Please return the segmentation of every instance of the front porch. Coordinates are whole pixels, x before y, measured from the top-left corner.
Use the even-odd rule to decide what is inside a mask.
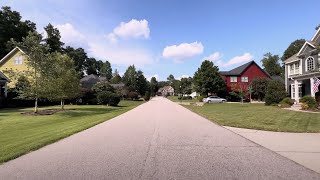
[[[320,94],[314,92],[314,77],[317,77],[315,76],[311,76],[313,77],[303,78],[295,78],[289,86],[289,94],[291,97],[291,99],[294,99],[296,103],[299,103],[299,100],[304,96],[308,95],[314,97],[319,96]],[[320,78],[320,77],[318,77],[316,78]],[[319,86],[318,88],[320,88]]]

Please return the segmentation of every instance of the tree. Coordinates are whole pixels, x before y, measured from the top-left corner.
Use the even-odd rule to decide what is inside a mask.
[[[259,99],[259,100],[263,100],[265,96],[269,80],[265,78],[258,77],[254,79],[253,79],[250,84],[251,89],[254,96],[255,97]]]
[[[139,93],[140,95],[144,96],[147,91],[149,88],[148,89],[148,84],[147,80],[143,74],[144,73],[140,70],[138,70],[135,74],[136,83],[135,86],[135,91]]]
[[[159,88],[158,83],[155,77],[152,77],[150,81],[150,88],[151,96],[155,96]]]
[[[195,73],[193,79],[197,92],[201,93],[201,95],[206,96],[210,93],[217,93],[220,91],[225,89],[226,85],[223,79],[220,77],[219,72],[219,68],[216,66],[214,66],[213,62],[209,61],[210,60],[206,60],[204,61],[203,61],[200,67]]]
[[[180,83],[181,89],[181,93],[184,94],[191,94],[192,92],[192,78],[190,77],[188,78],[181,78]]]
[[[51,53],[54,52],[60,52],[62,51],[62,47],[64,44],[64,43],[60,41],[61,37],[59,30],[49,23],[46,27],[44,27],[45,30],[47,34],[47,38],[45,39],[44,40],[47,45],[48,45],[50,54]]]
[[[299,51],[302,47],[306,41],[305,39],[300,39],[296,40],[289,45],[289,46],[285,51],[281,59],[283,60],[281,61],[284,61],[289,58],[295,54],[299,52]]]
[[[285,86],[282,82],[275,80],[270,80],[268,84],[266,93],[265,98],[265,104],[267,105],[278,104],[281,100],[285,98],[287,93],[286,94]]]
[[[107,61],[103,63],[101,68],[100,71],[100,76],[107,77],[105,78],[109,81],[111,80],[113,76],[112,77],[112,72],[111,63],[110,65],[109,61]]]
[[[20,91],[19,98],[24,99],[30,99],[35,101],[35,105],[34,112],[37,113],[38,111],[38,102],[39,98],[47,97],[47,90],[45,85],[47,80],[43,77],[47,77],[48,70],[51,68],[52,62],[50,61],[46,52],[48,52],[48,47],[42,43],[42,36],[34,32],[29,32],[28,37],[22,38],[22,42],[12,41],[12,44],[23,49],[25,53],[26,63],[29,68],[29,70],[22,72],[25,76],[29,78],[29,85],[31,85]],[[15,75],[13,72],[13,79]]]
[[[127,69],[122,78],[123,83],[128,87],[130,91],[135,91],[136,89],[136,69],[134,65],[130,65]]]
[[[247,85],[242,82],[238,82],[231,85],[231,87],[232,92],[230,92],[230,94],[237,97],[241,99],[241,103],[243,104],[243,101],[247,94]]]
[[[174,84],[175,78],[171,73],[167,78],[169,84],[172,85],[173,82]]]
[[[31,31],[35,32],[36,30],[36,24],[28,20],[22,21],[22,17],[21,17],[19,12],[15,11],[12,11],[10,7],[6,6],[5,6],[1,8],[0,13],[0,59],[4,57],[13,47],[11,45],[13,44],[7,43],[12,39],[17,42],[21,42],[23,38],[27,36],[29,31]]]
[[[272,76],[277,75],[279,76],[284,73],[279,62],[280,59],[278,55],[273,55],[269,52],[270,53],[266,53],[261,61],[263,66],[268,73]]]
[[[47,93],[46,97],[50,100],[60,100],[61,104],[61,109],[64,109],[64,104],[65,100],[70,99],[77,97],[80,91],[79,77],[74,67],[74,63],[71,58],[64,54],[58,53],[54,53],[50,55],[50,62],[51,66],[48,69],[49,72],[46,73],[46,77],[42,77],[47,80],[45,84],[46,89]]]
[[[85,63],[85,70],[87,75],[93,74],[98,75],[99,71],[98,73],[97,66],[97,62],[95,58],[88,58]]]
[[[73,58],[74,66],[79,75],[82,77],[84,76],[85,64],[85,63],[87,59],[88,58],[86,53],[83,48],[79,48],[75,49],[73,47],[67,46],[64,50],[65,54],[66,53],[72,60]]]
[[[122,79],[120,75],[118,74],[116,74],[110,81],[111,84],[118,84],[122,82]]]

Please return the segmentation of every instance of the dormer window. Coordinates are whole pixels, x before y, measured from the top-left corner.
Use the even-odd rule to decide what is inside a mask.
[[[23,60],[22,56],[16,56],[14,59],[14,63],[17,65],[21,65],[23,61]]]
[[[315,69],[315,65],[314,58],[310,56],[311,57],[308,57],[306,61],[306,65],[307,71],[313,71]]]

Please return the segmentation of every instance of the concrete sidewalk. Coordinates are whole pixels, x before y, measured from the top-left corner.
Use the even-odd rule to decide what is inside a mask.
[[[294,133],[274,132],[257,130],[228,127],[224,127],[248,139],[269,149],[300,164],[317,172],[320,173],[320,133]]]

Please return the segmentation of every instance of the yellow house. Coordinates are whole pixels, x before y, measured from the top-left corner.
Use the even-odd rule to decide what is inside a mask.
[[[28,70],[28,66],[27,66],[25,53],[18,47],[16,47],[11,51],[4,57],[0,60],[0,71],[2,71],[4,75],[8,76],[5,71],[7,70],[11,70],[15,72]],[[7,85],[11,88],[14,84],[14,82],[12,82]]]

